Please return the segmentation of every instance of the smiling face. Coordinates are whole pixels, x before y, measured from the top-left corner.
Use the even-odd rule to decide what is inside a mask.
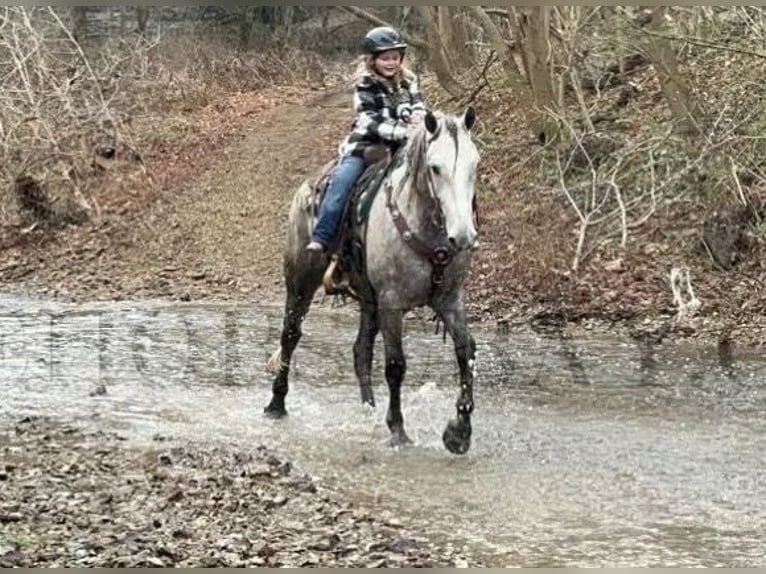
[[[389,50],[379,53],[374,57],[373,64],[375,69],[378,74],[388,79],[393,78],[401,71],[403,60],[403,53],[399,50]]]

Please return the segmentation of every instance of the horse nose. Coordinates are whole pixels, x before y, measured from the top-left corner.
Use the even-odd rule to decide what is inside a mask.
[[[459,251],[464,251],[477,249],[479,245],[478,237],[478,233],[472,230],[471,232],[457,237],[450,237],[449,241],[453,248]]]

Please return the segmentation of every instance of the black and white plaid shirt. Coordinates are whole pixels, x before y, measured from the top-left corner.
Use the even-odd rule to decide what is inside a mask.
[[[400,83],[400,87],[396,92],[379,79],[367,73],[356,83],[353,104],[356,115],[351,132],[339,146],[340,156],[351,155],[362,156],[364,149],[371,145],[382,143],[389,145],[399,143],[406,137],[407,125],[402,118],[403,111],[407,110],[411,113],[426,112],[426,107],[419,89],[416,76],[409,74]]]

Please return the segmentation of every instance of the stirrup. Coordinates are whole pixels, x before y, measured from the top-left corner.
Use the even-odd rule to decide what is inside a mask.
[[[348,294],[356,298],[357,295],[351,286],[349,274],[345,272],[339,272],[339,256],[336,252],[332,257],[331,261],[326,270],[323,279],[323,286],[327,295]]]

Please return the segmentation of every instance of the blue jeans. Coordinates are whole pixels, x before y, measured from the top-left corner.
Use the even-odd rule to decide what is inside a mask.
[[[313,233],[313,239],[327,246],[332,245],[335,240],[348,197],[356,182],[368,166],[364,159],[356,156],[344,156],[331,174],[328,188],[321,204],[317,223]]]

